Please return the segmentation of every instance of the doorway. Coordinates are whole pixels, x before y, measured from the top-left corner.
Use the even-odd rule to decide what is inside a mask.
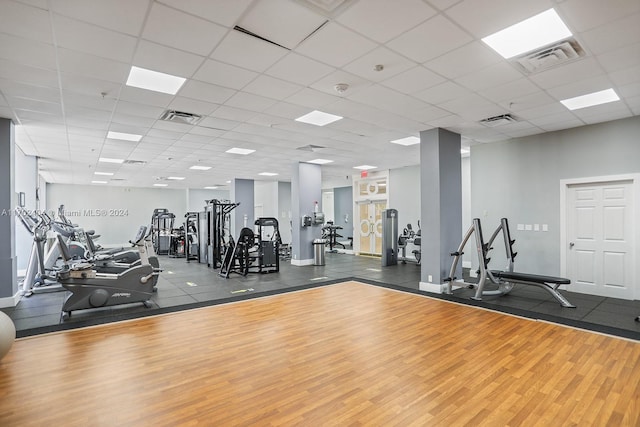
[[[637,196],[638,185],[636,176],[621,176],[562,181],[561,186],[562,198],[561,235],[562,239],[561,264],[564,270],[563,274],[571,280],[570,290],[581,293],[632,300],[636,297],[635,281],[637,264],[636,257],[636,248],[638,225],[636,217],[638,197]]]

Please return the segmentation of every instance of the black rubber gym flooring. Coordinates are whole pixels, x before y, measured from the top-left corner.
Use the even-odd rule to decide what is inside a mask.
[[[158,292],[153,298],[154,304],[153,308],[146,308],[141,304],[132,304],[89,310],[74,311],[70,319],[62,322],[60,309],[67,292],[38,293],[28,298],[22,298],[17,307],[1,309],[13,319],[19,337],[128,319],[223,303],[330,284],[352,279],[375,285],[413,293],[420,293],[433,297],[509,313],[529,318],[548,321],[633,339],[640,340],[640,322],[633,321],[640,313],[640,301],[630,301],[561,291],[577,308],[564,308],[542,289],[524,285],[516,285],[509,295],[498,297],[486,297],[480,302],[468,299],[474,291],[466,289],[457,289],[452,296],[427,293],[419,291],[420,267],[414,264],[402,264],[382,268],[379,259],[345,254],[326,253],[326,266],[293,266],[287,261],[281,262],[279,273],[242,275],[232,274],[229,279],[220,278],[218,271],[193,261],[188,263],[182,258],[159,257],[163,271],[158,282]]]

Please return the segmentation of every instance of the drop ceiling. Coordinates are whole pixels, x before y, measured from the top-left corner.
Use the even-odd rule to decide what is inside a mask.
[[[419,145],[404,146],[389,143],[438,126],[461,134],[465,147],[629,117],[640,114],[640,3],[636,0],[526,0],[352,0],[342,1],[292,0],[3,0],[0,4],[0,116],[15,120],[17,144],[26,155],[38,156],[41,175],[52,183],[89,184],[100,171],[114,174],[97,178],[117,186],[149,186],[162,180],[172,188],[199,188],[225,184],[230,179],[289,180],[295,163],[321,158],[335,161],[321,167],[326,185],[348,185],[357,165],[369,164],[385,170],[418,164]],[[498,55],[480,39],[553,6],[586,53],[582,58],[533,73]],[[131,65],[188,79],[175,96],[125,86]],[[569,112],[559,100],[613,87],[621,101]],[[296,118],[315,110],[345,117],[324,127],[295,122]],[[195,125],[159,119],[167,109],[203,116]],[[480,120],[510,114],[518,120],[494,127],[482,124]],[[107,139],[108,131],[143,135],[139,142]],[[225,153],[233,147],[256,150],[247,156]],[[124,164],[98,163],[99,157],[124,158]],[[340,94],[334,86],[345,83],[349,88]],[[167,176],[182,176],[185,180],[165,181]],[[195,165],[212,167],[207,170],[188,169]],[[260,176],[262,172],[279,173],[274,177]],[[238,26],[260,38],[236,30]]]

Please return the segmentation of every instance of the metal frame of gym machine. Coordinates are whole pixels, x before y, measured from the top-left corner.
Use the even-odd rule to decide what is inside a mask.
[[[477,300],[482,300],[482,296],[504,295],[510,292],[516,283],[541,287],[550,294],[564,307],[575,308],[558,290],[558,286],[571,283],[568,279],[514,272],[514,262],[517,252],[513,252],[513,245],[515,241],[511,237],[507,218],[502,218],[500,224],[496,229],[487,243],[484,242],[480,218],[474,218],[471,226],[466,233],[456,252],[450,253],[454,257],[449,276],[443,280],[447,283],[445,293],[452,294],[452,287],[454,282],[459,285],[464,285],[476,288],[476,292],[472,299]],[[464,248],[471,236],[475,236],[476,247],[479,263],[479,277],[477,283],[467,283],[464,279],[456,280],[455,274],[459,263],[462,257]],[[489,270],[488,265],[491,259],[487,256],[496,238],[502,232],[508,264],[506,271]],[[488,280],[499,287],[495,290],[483,290]]]
[[[222,201],[215,199],[205,200],[206,205],[205,210],[208,215],[208,225],[207,254],[208,266],[215,269],[221,267],[223,260],[226,245],[224,227],[229,215],[240,203],[233,203],[229,201]]]

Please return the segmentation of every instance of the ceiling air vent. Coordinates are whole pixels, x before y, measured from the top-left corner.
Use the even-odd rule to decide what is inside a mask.
[[[326,147],[315,145],[309,144],[309,145],[298,147],[297,150],[308,151],[313,152],[326,148]]]
[[[505,114],[491,117],[479,121],[486,126],[490,127],[494,127],[511,123],[517,122],[518,120],[510,114]]]
[[[554,45],[546,47],[540,50],[522,55],[513,59],[514,63],[525,72],[529,74],[544,70],[579,58],[584,56],[585,52],[575,39],[568,39]]]
[[[130,165],[141,165],[146,164],[146,161],[136,160],[126,160],[122,163]]]
[[[176,110],[167,110],[158,118],[161,120],[184,124],[192,125],[196,125],[202,118],[202,116],[196,114],[178,111]]]

